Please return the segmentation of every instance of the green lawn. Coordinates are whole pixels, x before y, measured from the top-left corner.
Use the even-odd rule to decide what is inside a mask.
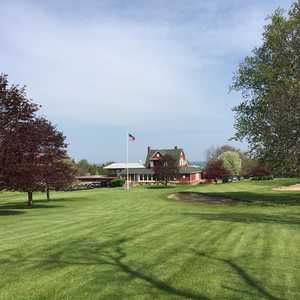
[[[204,186],[161,189],[137,188],[128,192],[120,189],[103,189],[77,192],[55,193],[51,202],[43,200],[44,195],[35,195],[34,209],[28,209],[24,206],[26,195],[14,193],[0,193],[0,299],[300,299],[300,192],[273,192],[271,187],[290,184],[296,181],[289,180],[281,181],[271,182],[246,182]],[[242,201],[232,205],[213,205],[181,202],[170,200],[166,196],[176,191],[189,191],[227,196]]]

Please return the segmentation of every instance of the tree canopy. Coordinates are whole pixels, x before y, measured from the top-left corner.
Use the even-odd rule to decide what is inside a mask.
[[[224,167],[224,164],[222,160],[210,160],[207,165],[204,174],[205,178],[211,180],[219,179],[223,179],[229,176],[230,176],[230,174],[228,170]]]
[[[232,151],[241,153],[241,151],[230,145],[224,144],[226,145],[218,146],[211,146],[208,150],[207,148],[206,154],[206,158],[207,162],[211,160],[217,160],[219,156],[223,153],[227,151]]]
[[[75,161],[75,164],[77,168],[77,173],[79,176],[92,175],[102,175],[106,173],[104,167],[114,162],[110,161],[109,161],[105,163],[101,164],[90,163],[89,161],[85,159],[82,159],[77,162],[77,164]]]
[[[71,169],[65,167],[63,172],[57,173],[53,167],[60,161],[60,170],[63,162],[68,158],[66,148],[65,137],[45,118],[37,115],[39,107],[27,98],[24,87],[21,88],[16,85],[8,86],[7,75],[0,75],[0,178],[1,186],[7,189],[26,192],[28,193],[28,205],[32,207],[32,193],[35,191],[45,191],[47,183],[51,181],[51,185],[55,184],[54,179],[58,182],[62,182],[65,177],[68,169],[68,175],[72,176]],[[52,178],[50,181],[50,174]]]
[[[164,182],[166,187],[170,180],[174,180],[179,173],[179,168],[176,159],[175,159],[171,156],[167,154],[163,156],[157,161],[156,162],[154,166],[154,172],[156,180]]]
[[[224,167],[228,172],[231,176],[235,176],[240,175],[241,171],[241,169],[242,161],[238,152],[231,151],[227,151],[218,156],[218,160],[219,160],[223,161],[223,165]]]
[[[236,133],[235,138],[240,140],[247,139],[252,155],[272,165],[273,170],[281,175],[300,176],[300,0],[293,4],[287,15],[280,9],[276,10],[271,17],[269,23],[265,26],[261,46],[254,49],[251,56],[246,57],[235,74],[233,80],[232,89],[242,92],[243,102],[234,108],[236,121],[235,125]]]

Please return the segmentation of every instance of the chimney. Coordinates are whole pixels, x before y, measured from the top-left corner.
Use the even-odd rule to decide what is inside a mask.
[[[178,147],[176,146],[173,148],[176,150],[178,150]]]
[[[146,148],[148,149],[148,153],[150,153],[151,147],[149,146]]]

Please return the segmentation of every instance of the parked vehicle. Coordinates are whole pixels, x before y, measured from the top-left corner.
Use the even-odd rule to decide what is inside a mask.
[[[108,186],[106,182],[93,182],[95,183],[91,183],[87,185],[87,188],[90,189],[101,188],[106,187]]]

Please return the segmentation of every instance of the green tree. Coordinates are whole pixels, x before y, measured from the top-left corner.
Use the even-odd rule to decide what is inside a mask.
[[[297,0],[293,5],[287,15],[280,9],[276,10],[265,27],[261,46],[254,49],[252,55],[245,59],[234,76],[232,87],[234,90],[242,92],[243,100],[234,110],[236,120],[235,125],[236,133],[235,138],[239,140],[246,140],[250,146],[251,154],[271,165],[276,174],[299,176],[300,172],[300,0]]]
[[[89,165],[88,173],[91,175],[99,175],[98,168],[99,168],[97,164],[93,164]]]
[[[206,161],[208,162],[212,160],[217,160],[219,156],[223,153],[227,151],[231,151],[240,152],[240,150],[230,145],[226,145],[226,144],[224,145],[215,147],[215,146],[210,147],[206,152]]]
[[[231,176],[236,175],[236,176],[240,175],[241,169],[241,163],[242,161],[238,152],[230,151],[225,151],[227,152],[223,152],[217,159],[223,161],[224,168],[228,171]]]
[[[84,176],[89,174],[90,166],[89,162],[85,159],[81,159],[77,164],[77,169],[78,173],[80,176]]]
[[[260,163],[257,160],[249,158],[242,160],[241,176],[243,176],[247,178],[251,176],[252,176],[252,170]]]

